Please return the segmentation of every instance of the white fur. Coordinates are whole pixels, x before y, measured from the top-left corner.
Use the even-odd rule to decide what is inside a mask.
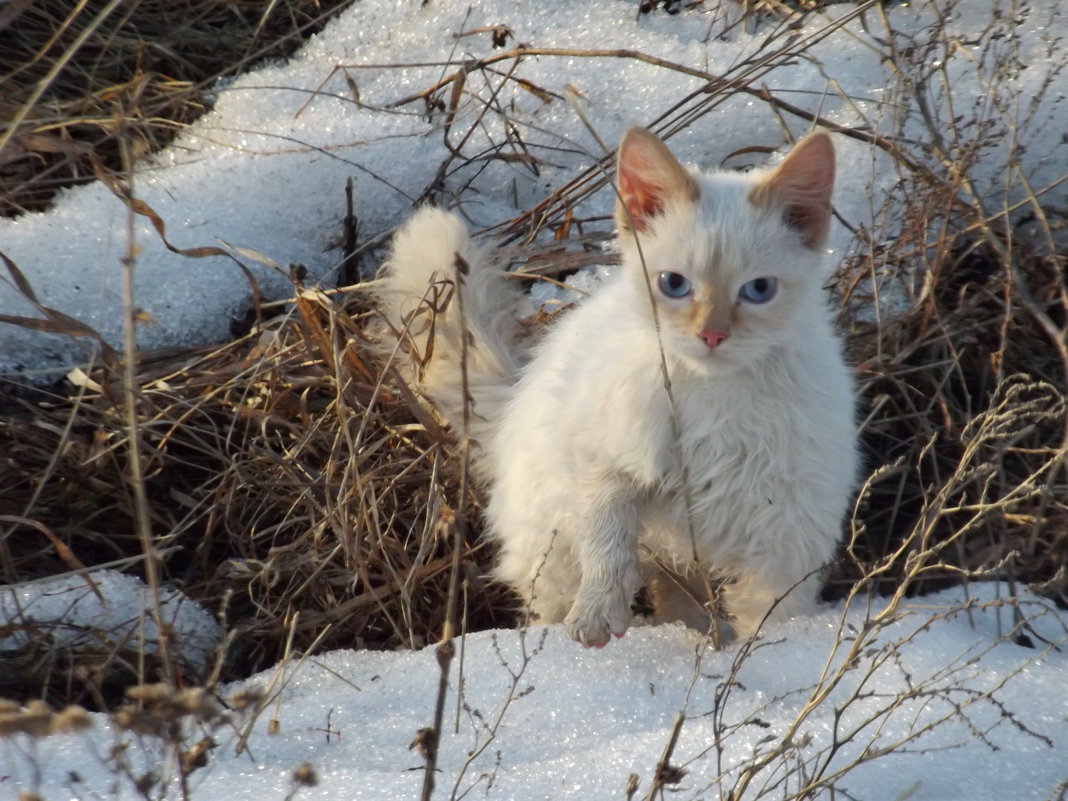
[[[400,310],[424,295],[431,274],[452,275],[452,252],[461,252],[471,265],[464,292],[466,326],[473,338],[467,366],[474,407],[473,434],[480,443],[480,473],[488,484],[487,528],[500,547],[496,576],[513,587],[542,622],[565,621],[570,635],[584,643],[600,645],[629,626],[632,599],[642,583],[642,562],[654,558],[689,576],[730,575],[724,599],[738,635],[753,635],[770,609],[778,617],[803,612],[815,602],[819,569],[834,557],[856,472],[853,387],[821,288],[827,277],[820,255],[804,246],[775,209],[756,208],[747,196],[758,177],[715,174],[695,177],[699,200],[669,207],[637,235],[622,231],[623,270],[595,295],[564,316],[529,355],[515,344],[515,292],[485,251],[473,250],[458,222],[441,211],[420,210],[398,236],[380,294],[388,318],[400,326]],[[665,269],[732,298],[749,279],[772,276],[779,280],[779,295],[764,305],[735,304],[730,338],[712,350],[683,322],[687,310],[649,285]],[[421,379],[421,387],[459,431],[463,402],[458,390],[459,317],[455,301],[438,320],[433,356]]]
[[[516,344],[517,322],[514,310],[520,299],[519,285],[507,277],[495,260],[492,250],[473,244],[462,221],[450,212],[424,206],[393,237],[391,259],[383,266],[375,297],[389,328],[379,336],[380,352],[429,397],[459,434],[464,431],[464,373],[461,366],[466,355],[467,394],[470,399],[467,432],[476,444],[491,441],[504,404],[510,399],[512,385],[520,370],[522,354]],[[458,274],[458,259],[471,268],[466,278]],[[460,286],[465,313],[461,318],[456,286]],[[398,358],[398,350],[410,351],[412,359]],[[485,459],[475,459],[476,468],[483,466]],[[461,346],[466,331],[467,354]]]

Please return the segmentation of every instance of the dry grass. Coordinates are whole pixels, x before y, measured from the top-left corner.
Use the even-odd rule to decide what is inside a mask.
[[[451,544],[440,540],[438,522],[444,508],[456,505],[456,469],[447,437],[410,394],[383,388],[375,366],[364,362],[360,301],[357,292],[332,297],[308,290],[299,297],[296,316],[275,318],[244,339],[214,350],[147,367],[137,378],[144,481],[157,548],[165,552],[166,575],[221,615],[236,635],[225,675],[238,675],[275,664],[289,646],[301,650],[317,639],[321,647],[417,647],[435,638],[441,628]],[[118,395],[105,390],[52,401],[21,401],[0,425],[4,448],[3,566],[8,581],[121,559],[139,570],[141,553],[128,466],[129,440]],[[508,625],[512,619],[502,592],[485,591],[477,577],[486,571],[488,554],[474,542],[468,542],[462,558],[472,583],[467,610],[469,626]],[[107,367],[94,375],[108,386]]]
[[[942,543],[938,568],[928,572],[918,590],[931,588],[930,580],[990,575],[1046,583],[1047,592],[1062,602],[1068,601],[1068,483],[1063,461],[1066,450],[1066,365],[1041,321],[1020,297],[1022,288],[1033,288],[1042,312],[1066,330],[1063,260],[1023,250],[1008,254],[1009,263],[979,243],[955,243],[936,262],[943,269],[919,302],[887,324],[856,325],[852,346],[872,411],[862,434],[869,467],[881,467],[868,489],[855,519],[855,562],[840,580],[845,586],[868,573],[870,566],[922,531],[925,540]],[[878,578],[884,592],[901,579],[904,559],[893,572]],[[852,284],[848,270],[841,276],[846,285]]]
[[[144,529],[151,530],[163,575],[219,615],[233,638],[218,667],[224,677],[242,676],[312,647],[411,647],[434,641],[442,633],[453,547],[450,509],[477,509],[478,497],[459,498],[462,470],[450,436],[396,375],[368,358],[363,334],[369,315],[360,284],[329,293],[295,285],[292,309],[265,307],[249,336],[211,350],[141,356],[133,383],[134,437],[129,424],[121,360],[98,365],[81,387],[9,388],[0,411],[0,566],[6,583],[116,561],[137,573],[145,569]],[[863,578],[881,590],[919,591],[942,581],[994,576],[1040,584],[1053,598],[1068,601],[1068,475],[1065,470],[1068,306],[1064,257],[1051,235],[1044,249],[1017,243],[1010,209],[986,209],[926,154],[878,140],[862,129],[844,132],[892,153],[910,189],[904,225],[892,241],[859,232],[860,246],[836,281],[864,389],[864,447],[872,473],[858,503],[848,548],[831,583],[831,594],[845,595]],[[156,146],[197,111],[213,77],[239,67],[252,56],[168,78],[170,68],[129,62],[117,11],[87,37],[97,50],[64,45],[94,82],[53,82],[51,106],[25,93],[0,166],[18,187],[2,199],[8,210],[40,207],[54,187],[88,175],[79,147],[102,158],[115,146],[109,120],[136,120],[135,148]],[[31,647],[2,655],[3,694],[65,703],[113,704],[117,688],[166,676],[164,664],[128,670],[128,661],[76,653],[59,660]],[[539,273],[559,274],[589,258],[569,210],[605,177],[595,168],[559,190],[546,204],[501,227],[511,242],[547,225],[561,236],[554,249],[539,255]],[[513,623],[513,602],[503,590],[482,580],[493,556],[479,543],[475,515],[461,549],[461,619],[470,630]],[[919,263],[930,278],[901,312],[892,317],[857,314],[874,306],[863,291],[874,264]],[[732,91],[746,91],[786,115],[790,105],[757,86],[760,70],[750,70],[747,84],[696,93],[660,121],[664,131],[678,131],[714,109]],[[255,53],[265,4],[211,4],[211,11],[243,20],[241,53]],[[43,74],[43,43],[21,51],[27,70],[3,69],[27,86]],[[55,4],[13,4],[42,31],[56,24]],[[140,59],[172,57],[166,37],[141,32]],[[459,72],[411,101],[464,91]],[[292,30],[303,30],[314,4],[292,3]],[[206,6],[187,23],[220,24]],[[64,142],[33,150],[34,134]],[[138,497],[144,497],[147,521],[138,521]],[[141,478],[131,471],[131,453],[138,454]],[[931,238],[930,219],[944,227]]]

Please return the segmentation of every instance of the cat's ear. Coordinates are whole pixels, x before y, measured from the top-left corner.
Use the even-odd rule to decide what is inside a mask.
[[[826,238],[831,220],[831,202],[835,173],[835,155],[830,136],[823,131],[806,136],[793,148],[784,161],[764,177],[749,193],[749,200],[757,207],[780,210],[787,225],[798,232],[804,245],[813,250],[820,250]]]
[[[630,127],[624,135],[619,146],[617,161],[617,174],[618,196],[616,214],[619,230],[645,230],[652,219],[660,215],[671,205],[695,202],[699,193],[698,186],[692,177],[678,162],[659,138],[644,128]]]

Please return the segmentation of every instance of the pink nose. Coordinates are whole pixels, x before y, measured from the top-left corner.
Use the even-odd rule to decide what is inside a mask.
[[[730,336],[729,330],[723,330],[716,329],[712,330],[706,330],[699,332],[698,336],[707,344],[709,348],[715,348]]]

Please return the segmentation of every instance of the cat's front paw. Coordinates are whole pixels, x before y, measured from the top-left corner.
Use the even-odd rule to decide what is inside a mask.
[[[628,628],[631,617],[630,601],[618,593],[605,593],[590,597],[578,596],[563,623],[570,637],[588,647],[603,647],[609,640],[611,635],[622,636]]]

